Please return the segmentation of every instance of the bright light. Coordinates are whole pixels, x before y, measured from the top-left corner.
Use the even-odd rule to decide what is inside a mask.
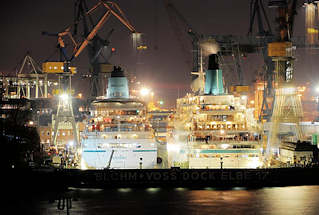
[[[122,193],[130,192],[132,189],[130,188],[118,188],[118,191]]]
[[[224,130],[220,130],[220,133],[223,134],[226,132]]]
[[[69,141],[68,144],[69,147],[73,147],[74,143],[74,141]]]
[[[67,101],[69,98],[68,94],[64,94],[66,93],[62,94],[59,96],[63,101]]]
[[[81,163],[80,167],[81,165],[81,170],[86,170],[87,168],[87,166],[83,158],[81,159]]]
[[[282,92],[286,94],[290,94],[295,93],[296,89],[297,88],[289,87],[288,88],[284,88],[283,87]]]
[[[224,149],[228,148],[230,145],[228,144],[221,144],[221,148]]]
[[[179,188],[175,188],[175,190],[179,191],[183,191],[188,190],[186,188],[178,187]]]
[[[180,150],[180,145],[176,144],[167,144],[167,150],[170,152],[179,152]]]
[[[191,127],[192,124],[188,122],[189,123],[184,124],[187,126],[185,127]]]
[[[34,125],[34,122],[33,121],[29,121],[29,125]]]
[[[253,157],[255,158],[251,158],[251,160],[249,164],[249,167],[252,168],[257,168],[262,167],[263,164],[258,157]]]
[[[146,191],[150,193],[154,193],[159,191],[161,189],[159,188],[147,188]]]
[[[319,93],[319,87],[318,85],[315,89],[316,92]]]
[[[248,96],[245,95],[241,96],[242,101],[243,100],[246,100],[248,98],[246,97]]]
[[[146,88],[142,88],[140,91],[140,93],[142,96],[146,96],[150,94],[151,90],[150,92],[150,89]]]

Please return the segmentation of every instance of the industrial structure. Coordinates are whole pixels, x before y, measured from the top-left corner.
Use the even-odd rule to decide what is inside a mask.
[[[90,81],[90,90],[89,101],[93,100],[98,96],[104,95],[105,91],[105,87],[106,83],[101,81],[109,77],[113,69],[113,65],[110,64],[109,59],[115,50],[112,48],[110,48],[110,38],[114,30],[115,29],[110,29],[107,35],[102,39],[97,33],[100,27],[108,20],[110,16],[113,16],[119,20],[123,24],[124,24],[133,35],[133,44],[136,44],[139,33],[135,29],[130,23],[126,17],[124,13],[116,3],[112,2],[99,2],[99,4],[102,4],[106,7],[107,11],[101,20],[96,24],[93,20],[93,13],[98,5],[94,6],[90,11],[88,8],[86,0],[77,0],[75,3],[75,18],[74,29],[74,36],[78,35],[79,28],[78,24],[82,24],[83,33],[82,31],[80,35],[84,35],[84,39],[87,39],[91,42],[87,44],[88,55],[89,59],[90,69],[88,76]],[[95,32],[96,35],[91,34]]]
[[[113,50],[109,47],[113,28],[103,38],[97,34],[113,15],[132,33],[133,50],[146,50],[148,46],[140,45],[141,34],[137,32],[118,5],[113,2],[101,0],[89,8],[86,0],[76,0],[74,7],[75,12],[74,23],[58,33],[43,32],[44,35],[56,37],[58,46],[59,55],[57,59],[44,61],[41,68],[29,54],[25,56],[19,70],[12,76],[3,75],[0,80],[1,88],[1,118],[5,118],[7,109],[17,109],[18,100],[23,101],[25,109],[34,110],[36,116],[28,123],[39,128],[41,143],[47,143],[49,152],[55,147],[55,154],[63,154],[66,150],[77,165],[86,168],[166,168],[172,166],[191,168],[255,168],[265,166],[277,166],[296,163],[311,163],[313,148],[309,142],[317,144],[319,131],[318,118],[319,96],[305,96],[308,86],[297,86],[294,79],[295,50],[299,48],[313,49],[319,47],[318,32],[318,23],[319,17],[317,1],[277,0],[269,0],[267,6],[263,0],[250,0],[250,17],[247,35],[205,35],[198,32],[175,6],[170,0],[163,1],[172,28],[190,69],[189,73],[192,78],[191,93],[177,99],[176,112],[154,107],[153,95],[149,105],[137,98],[137,90],[132,88],[122,69],[109,63]],[[89,64],[89,73],[85,75],[90,81],[90,91],[86,102],[76,100],[71,78],[79,75],[73,61],[85,48],[88,52]],[[241,59],[256,53],[262,56],[264,64],[253,85],[247,85]],[[294,37],[294,19],[302,5],[305,9],[306,23],[306,37]],[[303,98],[313,106],[308,111],[307,122],[303,122]],[[100,15],[100,8],[104,11],[98,21],[94,22],[93,15]],[[270,17],[267,9],[276,11],[276,17]],[[192,52],[192,61],[187,59],[186,52]],[[183,41],[185,35],[189,37],[187,42]],[[190,42],[191,50],[185,45]],[[274,20],[277,26],[270,26]],[[68,47],[66,40],[72,44]]]
[[[299,124],[302,118],[302,109],[300,97],[298,97],[296,87],[293,83],[294,76],[293,69],[293,60],[294,62],[293,49],[291,40],[293,33],[294,20],[296,13],[297,2],[296,0],[289,4],[285,1],[274,1],[269,3],[269,7],[277,8],[278,14],[277,22],[279,26],[276,35],[276,41],[268,43],[268,55],[271,57],[275,64],[275,74],[274,79],[275,93],[274,106],[271,121],[271,127],[269,132],[266,155],[267,159],[276,154],[278,150],[280,143],[278,139],[279,129],[280,123],[287,122],[292,123],[297,127],[294,136],[298,139],[294,141],[303,139],[303,135]]]
[[[32,57],[27,53],[22,62],[22,63],[14,76],[2,76],[2,80],[4,91],[4,98],[15,98],[17,99],[22,98],[33,99],[44,98],[48,98],[48,88],[51,87],[51,91],[55,84],[54,78],[48,79],[48,74],[42,72],[42,70]]]
[[[97,60],[101,52],[102,47],[97,47],[101,41],[100,37],[96,37],[97,33],[112,14],[129,29],[132,33],[136,33],[134,27],[129,23],[124,14],[117,4],[113,2],[100,1],[90,9],[87,8],[85,1],[76,1],[77,16],[75,20],[74,32],[77,32],[77,24],[81,21],[83,21],[85,38],[79,42],[75,40],[71,32],[71,26],[67,27],[63,32],[53,33],[43,32],[44,35],[53,36],[57,37],[58,47],[60,53],[60,57],[59,61],[49,61],[42,64],[44,74],[45,73],[53,73],[59,75],[59,88],[56,92],[59,98],[57,113],[53,119],[53,133],[53,144],[57,147],[57,138],[60,128],[71,125],[74,138],[75,148],[75,155],[80,146],[78,130],[74,116],[72,102],[72,96],[73,92],[71,82],[72,75],[76,74],[76,68],[70,66],[72,60],[79,56],[82,51],[88,46],[89,48],[89,56],[92,67],[91,96],[97,96],[99,89],[98,77],[99,73],[97,66],[100,66]],[[89,32],[86,20],[88,18],[93,26],[92,20],[90,17],[92,13],[101,7],[107,9],[96,25],[95,24]],[[69,54],[64,41],[65,35],[73,42],[73,49],[71,54]],[[108,42],[104,42],[103,47]]]
[[[236,66],[234,67],[237,72],[239,81],[237,86],[230,86],[230,92],[237,94],[248,94],[248,87],[243,85],[243,72],[240,66],[240,56],[261,52],[266,68],[262,75],[260,86],[262,92],[259,96],[256,100],[256,109],[260,109],[257,116],[260,122],[270,122],[270,128],[267,132],[267,139],[268,144],[265,148],[266,159],[274,159],[279,152],[279,146],[284,139],[279,139],[279,125],[282,123],[291,123],[296,127],[288,140],[292,141],[303,140],[304,138],[301,127],[299,125],[302,119],[302,108],[300,94],[293,82],[293,64],[294,58],[293,53],[296,48],[313,48],[317,46],[315,35],[318,33],[315,22],[316,12],[313,11],[315,7],[315,2],[307,2],[306,6],[306,37],[302,38],[293,38],[293,34],[294,20],[297,13],[297,9],[303,6],[303,2],[281,0],[273,1],[269,1],[268,8],[276,8],[277,12],[276,18],[273,19],[279,24],[276,27],[276,33],[272,31],[265,7],[263,1],[257,0],[252,0],[250,6],[250,22],[248,36],[220,35],[203,35],[193,34],[193,68],[192,75],[197,75],[199,84],[203,86],[203,81],[205,80],[205,90],[197,88],[194,92],[199,94],[203,93],[208,94],[217,89],[207,89],[206,86],[210,84],[210,78],[209,74],[203,72],[202,59],[205,46],[204,43],[209,41],[210,45],[217,42],[220,58],[231,55]],[[166,5],[171,23],[175,29],[175,33],[179,38],[181,33],[177,31],[177,23],[176,19],[179,19],[188,32],[194,32],[191,26],[171,2],[166,1]],[[253,32],[254,26],[257,21],[257,33]],[[215,77],[219,77],[217,73]]]

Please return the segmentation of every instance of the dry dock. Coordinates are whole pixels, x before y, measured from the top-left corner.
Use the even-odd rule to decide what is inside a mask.
[[[99,188],[134,187],[198,187],[257,187],[280,186],[311,185],[319,185],[319,168],[291,168],[269,169],[186,169],[173,168],[169,169],[154,169],[100,170],[53,169],[49,171],[41,169],[25,170],[11,170],[7,178],[9,183],[13,183],[18,188],[40,190],[44,188],[53,190],[60,189],[66,189],[70,187],[93,188]]]

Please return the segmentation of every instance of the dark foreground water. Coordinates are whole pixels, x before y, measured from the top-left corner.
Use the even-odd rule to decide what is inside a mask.
[[[255,189],[236,188],[230,189],[218,189],[208,188],[196,190],[191,190],[186,188],[166,189],[159,188],[137,189],[130,189],[126,188],[109,190],[93,189],[72,189],[69,193],[76,201],[72,200],[72,207],[69,211],[69,214],[135,214],[139,215],[148,214],[152,215],[157,214],[165,215],[170,214],[184,215],[193,214],[203,214],[207,215],[216,214],[223,214],[227,215],[236,214],[243,214],[247,215],[252,214],[287,215],[294,214],[319,215],[319,186],[296,186],[294,187],[279,187]],[[11,208],[7,214],[67,214],[67,210],[57,210],[58,201],[49,202],[48,197],[51,196],[42,194],[31,197],[20,197],[20,199],[15,201],[16,207]]]

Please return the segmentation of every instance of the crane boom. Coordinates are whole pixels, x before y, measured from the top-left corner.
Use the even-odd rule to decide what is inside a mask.
[[[99,30],[104,24],[112,14],[133,33],[137,33],[136,32],[135,28],[131,25],[124,15],[123,11],[120,8],[116,3],[112,2],[110,2],[100,1],[97,5],[87,12],[87,14],[89,14],[96,9],[99,5],[103,4],[105,8],[109,9],[106,12],[93,29],[85,39],[76,51],[74,55],[74,57],[78,57],[78,56],[88,44],[95,36]],[[120,13],[115,12],[113,8],[117,9]]]
[[[95,36],[97,33],[112,14],[113,15],[122,23],[133,33],[137,33],[135,29],[129,22],[126,18],[123,12],[120,8],[116,3],[107,1],[107,2],[101,0],[100,2],[87,12],[87,14],[89,14],[102,4],[103,4],[106,9],[107,7],[107,11],[92,30],[81,44],[74,54],[75,58],[79,56],[79,55],[88,44]],[[116,9],[120,12],[118,13],[113,9]]]
[[[60,50],[62,53],[65,59],[65,61],[69,62],[80,55],[80,54],[85,48],[91,40],[95,37],[97,33],[102,27],[112,14],[114,16],[132,32],[130,33],[135,33],[137,32],[133,26],[130,23],[123,12],[117,4],[111,1],[99,0],[99,2],[86,12],[86,15],[89,15],[98,9],[99,7],[104,6],[107,10],[99,21],[94,27],[91,31],[82,42],[78,43],[75,40],[72,35],[70,31],[70,27],[67,27],[64,31],[57,33],[51,33],[43,32],[43,34],[51,36],[57,36],[58,43]],[[68,57],[65,48],[65,44],[63,38],[64,36],[68,36],[71,40],[73,44],[74,48],[73,49],[72,55],[69,59]],[[78,22],[82,19],[80,19],[76,21]]]
[[[98,31],[107,20],[110,16],[111,15],[110,11],[107,11],[103,16],[98,23],[89,34],[85,39],[80,46],[76,51],[74,55],[74,57],[78,57],[78,56],[88,44],[90,40],[92,40],[95,35],[96,35]]]

